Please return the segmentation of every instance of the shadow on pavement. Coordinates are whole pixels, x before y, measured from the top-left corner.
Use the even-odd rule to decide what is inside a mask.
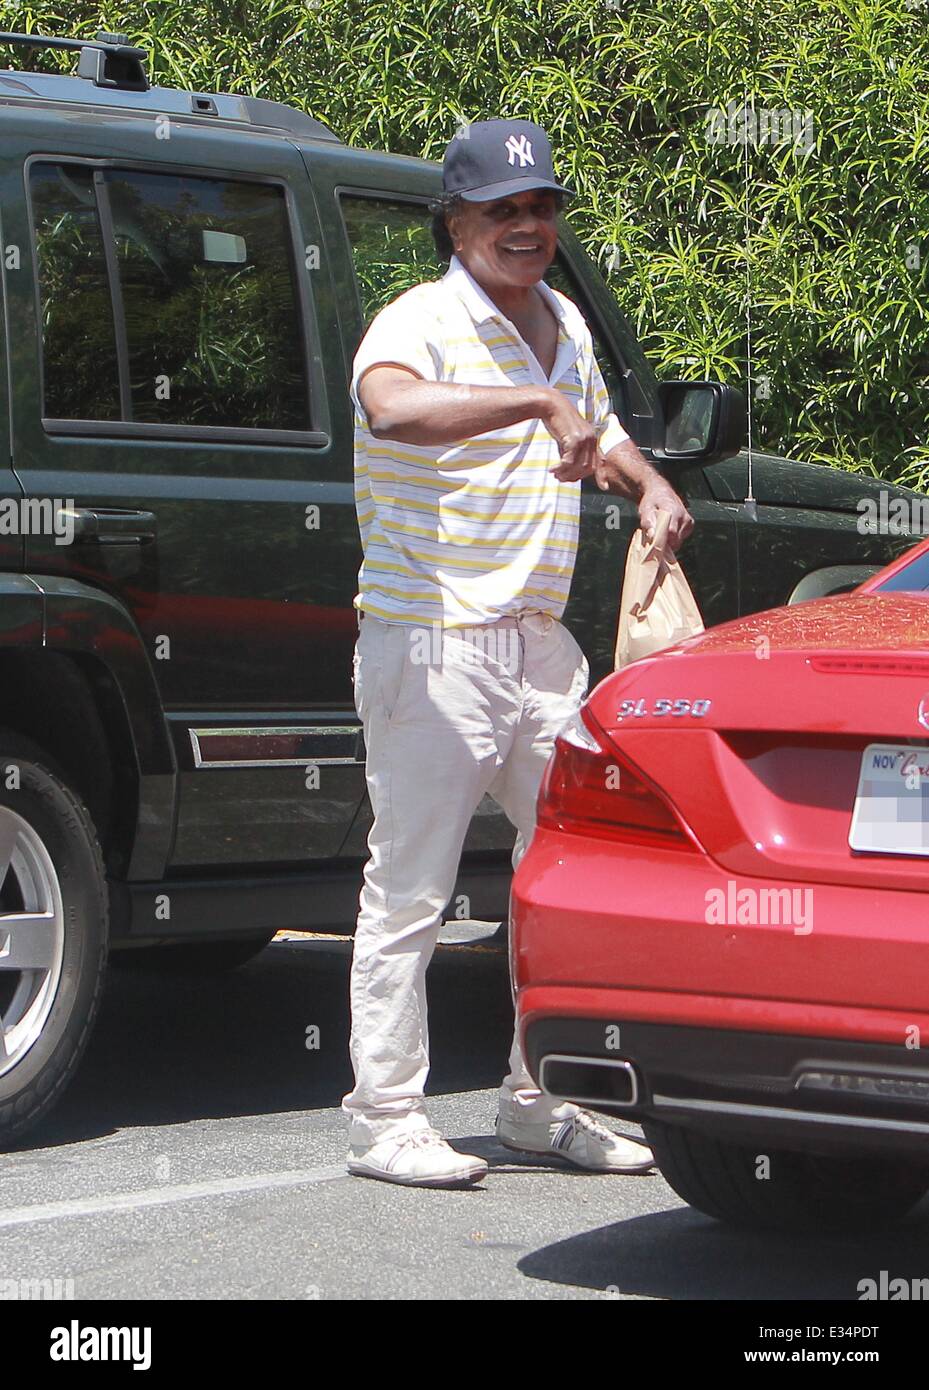
[[[914,1215],[897,1225],[866,1235],[825,1238],[741,1232],[725,1227],[687,1207],[633,1218],[584,1233],[545,1247],[519,1260],[518,1268],[524,1276],[571,1288],[617,1289],[621,1294],[661,1299],[778,1300],[859,1300],[858,1281],[879,1278],[882,1269],[892,1278],[919,1279],[927,1278],[926,1251],[929,1234],[929,1202],[923,1202]],[[862,1313],[875,1304],[864,1303]]]
[[[42,1148],[81,1141],[128,1127],[178,1124],[206,1118],[269,1114],[336,1107],[353,1082],[348,1053],[350,940],[275,942],[250,963],[231,973],[205,978],[172,975],[145,968],[111,968],[100,1016],[77,1076],[49,1120],[28,1136],[20,1148]],[[498,949],[440,944],[429,973],[430,1027],[433,1063],[429,1095],[496,1087],[505,1071],[513,1022],[504,952]],[[308,1048],[308,1028],[319,1029],[319,1050]]]

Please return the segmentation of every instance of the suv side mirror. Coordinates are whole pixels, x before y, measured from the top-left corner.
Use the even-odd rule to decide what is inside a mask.
[[[664,430],[663,446],[654,452],[662,459],[711,463],[736,454],[744,444],[746,429],[746,404],[743,392],[738,388],[711,382],[670,381],[659,383],[659,398],[663,412]]]

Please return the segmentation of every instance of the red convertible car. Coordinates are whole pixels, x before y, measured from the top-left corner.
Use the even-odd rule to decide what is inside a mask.
[[[757,614],[713,629],[604,679],[559,739],[540,792],[538,829],[513,881],[511,947],[523,1041],[534,1077],[548,1092],[642,1124],[664,1177],[686,1202],[723,1221],[763,1226],[857,1223],[900,1217],[929,1192],[929,544],[926,540],[853,592]]]

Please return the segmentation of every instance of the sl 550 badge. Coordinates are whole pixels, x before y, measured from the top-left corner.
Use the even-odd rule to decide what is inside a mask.
[[[616,719],[621,720],[631,717],[659,717],[664,716],[679,717],[686,716],[698,718],[705,716],[711,707],[711,699],[701,698],[692,700],[684,698],[659,698],[650,703],[644,697],[637,700],[625,700],[620,703]]]

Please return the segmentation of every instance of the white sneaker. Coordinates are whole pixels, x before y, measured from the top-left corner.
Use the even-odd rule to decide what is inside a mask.
[[[503,1146],[514,1150],[560,1157],[576,1166],[592,1172],[631,1173],[645,1173],[654,1166],[653,1156],[647,1144],[631,1136],[621,1136],[614,1133],[582,1109],[569,1119],[541,1122],[519,1121],[503,1114],[497,1115],[496,1136]]]
[[[347,1163],[349,1173],[411,1186],[446,1187],[473,1183],[485,1178],[489,1165],[479,1157],[458,1153],[433,1128],[416,1128],[390,1136],[364,1149],[350,1148]]]

